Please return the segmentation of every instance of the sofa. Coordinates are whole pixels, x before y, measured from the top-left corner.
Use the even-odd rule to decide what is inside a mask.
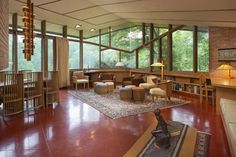
[[[221,115],[224,126],[225,131],[227,136],[228,143],[230,148],[231,155],[232,157],[236,157],[236,101],[232,100],[226,99],[221,98],[220,103],[221,111]]]

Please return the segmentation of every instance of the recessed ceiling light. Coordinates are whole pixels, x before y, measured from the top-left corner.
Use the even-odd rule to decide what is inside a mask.
[[[77,28],[77,29],[81,27],[83,25],[77,24],[76,23],[75,28]]]
[[[95,28],[91,28],[90,31],[92,32],[96,30]]]

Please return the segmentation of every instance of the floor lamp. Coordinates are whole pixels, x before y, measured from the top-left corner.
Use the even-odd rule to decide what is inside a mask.
[[[231,79],[234,77],[231,77],[231,70],[232,70],[236,69],[228,63],[225,63],[221,65],[216,69],[221,70],[228,70],[228,74],[230,80]]]
[[[164,80],[164,66],[163,61],[161,62],[157,62],[150,65],[153,67],[161,67],[161,80]]]

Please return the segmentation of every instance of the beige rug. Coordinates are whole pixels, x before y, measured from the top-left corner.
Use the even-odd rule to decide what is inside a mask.
[[[119,90],[117,88],[114,92],[102,95],[97,94],[92,90],[94,89],[81,89],[77,91],[73,90],[68,92],[70,93],[70,94],[77,98],[81,101],[93,107],[104,114],[113,119],[119,118],[122,117],[134,115],[146,112],[154,111],[155,109],[160,108],[160,109],[173,107],[183,105],[189,103],[190,103],[190,101],[186,101],[181,99],[173,98],[172,97],[170,101],[166,101],[163,99],[159,99],[158,101],[154,102],[152,101],[151,96],[146,96],[145,100],[142,102],[126,101],[120,100],[119,94]]]

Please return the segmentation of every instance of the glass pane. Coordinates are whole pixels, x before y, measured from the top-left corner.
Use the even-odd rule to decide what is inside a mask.
[[[140,50],[138,54],[139,62],[139,68],[148,68],[150,65],[150,53],[149,49],[145,48],[144,48]]]
[[[84,42],[83,47],[83,61],[84,65],[82,66],[86,69],[93,68],[99,68],[99,47],[94,45],[89,44],[85,44]]]
[[[193,32],[191,31],[180,30],[173,33],[173,70],[180,71],[193,71]]]
[[[107,46],[109,45],[109,34],[107,33],[101,36],[101,44]]]
[[[119,52],[114,50],[109,49],[109,50],[102,51],[101,54],[101,66],[104,68],[108,68],[115,67],[116,63],[119,62]]]
[[[9,43],[8,41],[9,45],[8,44],[9,48],[8,50],[9,52],[9,63],[8,68],[7,68],[2,71],[12,71],[13,69],[13,48],[12,50],[13,42],[13,35],[11,34],[9,34],[9,40],[8,38]]]
[[[69,41],[69,69],[76,69],[80,68],[80,63],[79,60],[80,62],[80,57],[79,48],[80,50],[79,42]]]
[[[121,62],[126,66],[124,67],[131,68],[135,68],[136,64],[135,63],[136,59],[135,61],[135,53],[128,53],[122,52],[121,55]]]
[[[205,71],[205,72],[209,71],[209,37],[208,32],[198,32],[198,71]]]
[[[54,40],[52,39],[48,39],[48,71],[53,71],[54,70],[53,65],[53,57],[54,59],[53,53],[54,49],[53,51],[53,44]]]
[[[96,36],[91,38],[85,39],[83,40],[86,41],[87,41],[95,43],[99,43],[99,36]]]
[[[158,43],[157,42],[159,41],[155,41],[154,44],[154,61],[152,62],[156,63],[154,62],[158,62],[159,57],[158,50]]]
[[[41,54],[42,56],[41,49],[41,38],[36,37],[34,38],[34,42],[35,46],[34,53],[31,57],[31,61],[27,61],[24,57],[23,49],[24,49],[23,37],[22,35],[18,35],[18,66],[18,70],[25,70],[38,71],[36,72],[41,71]]]

